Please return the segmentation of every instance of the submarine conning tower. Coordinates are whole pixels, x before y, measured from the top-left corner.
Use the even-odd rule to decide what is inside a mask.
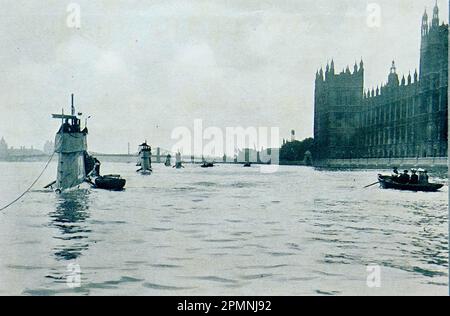
[[[151,152],[151,148],[147,143],[147,141],[144,142],[144,143],[139,146],[139,154],[141,161],[140,160],[141,166],[141,171],[150,171],[152,170],[151,161],[151,157],[152,153]]]
[[[60,191],[66,190],[77,186],[86,180],[85,160],[85,156],[87,153],[87,136],[88,132],[86,126],[82,131],[80,121],[76,114],[74,104],[74,96],[72,93],[71,100],[71,115],[65,115],[63,110],[61,114],[53,114],[52,117],[61,120],[61,126],[55,137],[55,151],[58,155],[58,161],[56,185],[56,189]]]

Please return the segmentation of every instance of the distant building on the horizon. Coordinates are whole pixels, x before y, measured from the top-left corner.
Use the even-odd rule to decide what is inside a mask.
[[[446,157],[448,138],[448,24],[439,23],[439,7],[435,5],[430,26],[427,12],[423,14],[422,23],[420,60],[420,71],[400,79],[393,61],[386,85],[365,91],[364,86],[364,66],[363,61],[355,65],[352,73],[349,68],[339,74],[335,74],[334,61],[323,70],[317,71],[315,87],[314,130],[317,158],[322,159],[430,157]]]
[[[50,141],[46,141],[43,148],[43,152],[48,155],[52,155],[55,149],[54,142]]]
[[[0,159],[4,159],[8,157],[8,145],[5,140],[3,136],[0,141]]]
[[[14,160],[15,158],[26,157],[38,157],[44,155],[44,152],[36,149],[32,146],[29,148],[24,147],[26,146],[22,146],[18,148],[10,147],[8,147],[8,145],[3,136],[0,140],[0,160]]]

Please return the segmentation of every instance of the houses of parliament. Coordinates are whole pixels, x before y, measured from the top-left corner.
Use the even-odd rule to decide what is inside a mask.
[[[336,73],[334,63],[316,73],[314,117],[314,132],[316,159],[390,158],[447,157],[448,142],[448,25],[439,21],[439,9],[436,4],[430,21],[426,10],[422,19],[420,62],[419,72],[400,78],[396,71],[395,61],[392,64],[387,83],[380,88],[364,91],[364,61],[354,65],[352,72],[348,66],[345,72]]]

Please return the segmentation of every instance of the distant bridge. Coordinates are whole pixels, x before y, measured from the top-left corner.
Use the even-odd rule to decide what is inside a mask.
[[[101,161],[118,162],[131,163],[137,163],[139,158],[138,153],[122,154],[110,154],[96,153],[92,153],[92,155]],[[176,153],[170,151],[166,149],[161,148],[157,147],[156,150],[156,154],[152,154],[151,158],[153,163],[164,163],[167,156],[170,153],[172,160],[175,159]],[[183,163],[189,163],[198,164],[203,162],[203,157],[200,157],[188,155],[182,155],[181,158]],[[225,163],[230,164],[236,163],[233,158],[233,162],[225,161],[223,157],[219,158],[220,157],[204,157],[208,161],[212,161],[223,164]]]
[[[110,162],[135,163],[139,160],[138,153],[122,154],[110,154],[89,152],[95,157],[101,161]],[[47,154],[36,154],[34,155],[18,155],[2,157],[0,161],[19,162],[46,161],[51,156]],[[151,156],[153,163],[164,163],[167,156],[169,153],[173,159],[175,159],[176,153],[169,151],[169,150],[157,147],[156,149],[156,153]],[[238,161],[234,158],[228,157],[226,161],[223,157],[205,157],[205,160],[219,164],[226,164],[245,163],[245,161]],[[199,164],[203,162],[203,157],[187,155],[182,155],[181,158],[183,163],[187,164],[188,163]]]

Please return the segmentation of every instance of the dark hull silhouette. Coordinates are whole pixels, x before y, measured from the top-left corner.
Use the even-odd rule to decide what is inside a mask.
[[[106,176],[101,176],[96,178],[95,181],[95,187],[101,189],[117,191],[123,190],[124,187],[126,183],[126,180],[114,175],[104,175]]]
[[[417,191],[426,192],[435,192],[442,188],[445,185],[441,184],[436,184],[432,183],[424,184],[404,184],[395,182],[391,176],[385,176],[379,175],[378,178],[380,184],[383,189],[392,189],[408,191],[412,191],[419,192]]]

